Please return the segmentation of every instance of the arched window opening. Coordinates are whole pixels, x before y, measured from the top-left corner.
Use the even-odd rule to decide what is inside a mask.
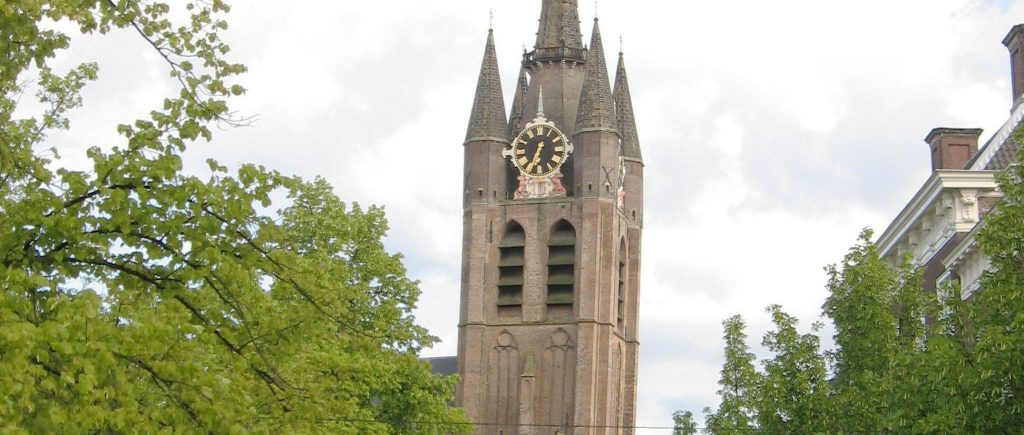
[[[576,232],[571,224],[563,220],[555,225],[549,239],[547,298],[546,299],[548,317],[571,317],[573,313],[575,278],[576,242]]]
[[[509,224],[505,234],[499,246],[500,253],[497,306],[499,315],[508,317],[521,315],[524,278],[524,264],[525,232],[519,224],[513,222]]]

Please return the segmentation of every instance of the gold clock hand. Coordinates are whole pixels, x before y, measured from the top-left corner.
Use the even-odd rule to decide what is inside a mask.
[[[526,168],[526,172],[532,172],[532,169],[538,164],[541,157],[541,152],[545,146],[544,142],[540,142],[533,158]]]

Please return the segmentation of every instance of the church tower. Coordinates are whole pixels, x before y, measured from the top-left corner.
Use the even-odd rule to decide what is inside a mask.
[[[492,28],[489,32],[464,147],[464,220],[458,370],[462,380],[455,397],[481,434],[632,434],[635,416],[638,339],[638,301],[643,202],[643,166],[623,56],[620,52],[613,91],[597,19],[587,48],[583,43],[576,0],[543,0],[535,49],[524,54],[510,112],[506,115]]]

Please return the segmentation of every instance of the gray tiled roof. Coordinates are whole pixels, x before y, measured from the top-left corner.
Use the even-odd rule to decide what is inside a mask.
[[[433,373],[445,376],[449,376],[457,374],[457,357],[453,356],[446,357],[424,358],[423,360],[430,364]]]

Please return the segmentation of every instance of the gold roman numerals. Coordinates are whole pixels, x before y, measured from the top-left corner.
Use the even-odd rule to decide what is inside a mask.
[[[568,142],[560,131],[548,124],[530,126],[522,131],[513,143],[512,162],[524,176],[541,177],[548,176],[558,170],[567,158],[566,152]]]

